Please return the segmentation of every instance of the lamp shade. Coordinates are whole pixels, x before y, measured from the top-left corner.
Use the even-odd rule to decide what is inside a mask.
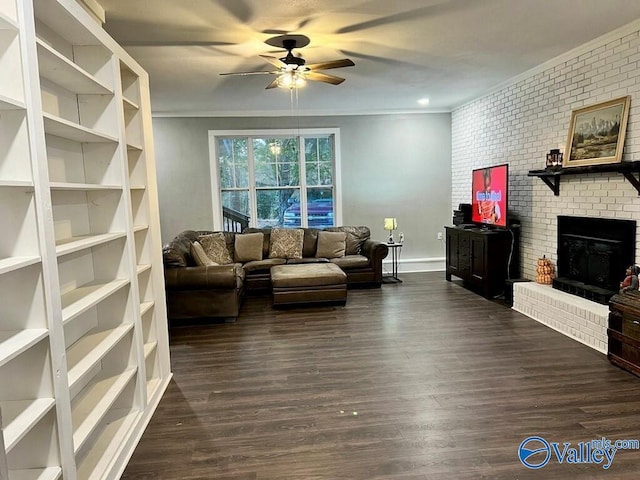
[[[389,231],[397,229],[397,222],[396,218],[385,218],[384,221],[384,229]]]
[[[289,89],[294,89],[303,87],[307,83],[303,73],[293,70],[284,72],[278,77],[277,81],[277,85],[282,88]]]

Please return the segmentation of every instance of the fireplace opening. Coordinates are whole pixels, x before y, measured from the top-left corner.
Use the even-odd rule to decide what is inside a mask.
[[[584,217],[558,216],[557,278],[553,282],[554,288],[604,304],[619,290],[619,284],[624,275],[626,267],[634,263],[635,257],[636,222],[631,220],[619,220]]]

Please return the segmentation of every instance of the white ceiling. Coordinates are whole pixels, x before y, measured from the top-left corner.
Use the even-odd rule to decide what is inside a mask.
[[[338,86],[312,82],[299,91],[297,114],[327,115],[448,110],[483,94],[496,85],[565,52],[619,27],[640,18],[640,0],[221,0],[100,0],[107,14],[106,28],[150,74],[153,112],[160,114],[228,116],[233,115],[287,115],[291,113],[290,91],[280,89],[264,90],[271,76],[219,76],[222,72],[272,69],[258,54],[281,56],[263,41],[280,33],[299,33],[311,37],[311,45],[293,52],[313,63],[349,57],[356,66],[326,72],[347,78]],[[419,106],[416,101],[424,96],[430,99],[429,107]]]

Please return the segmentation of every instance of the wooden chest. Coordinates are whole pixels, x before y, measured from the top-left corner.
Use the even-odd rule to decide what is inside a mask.
[[[611,299],[609,305],[610,309],[608,335],[608,358],[612,363],[633,373],[640,376],[640,292],[636,291],[615,295]]]

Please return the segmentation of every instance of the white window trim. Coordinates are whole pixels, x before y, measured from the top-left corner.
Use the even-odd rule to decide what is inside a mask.
[[[333,186],[334,192],[334,226],[343,226],[342,216],[341,147],[339,128],[310,128],[308,129],[297,129],[293,131],[289,129],[263,129],[241,130],[208,130],[209,146],[209,159],[212,193],[211,198],[218,201],[213,206],[213,225],[215,230],[222,230],[223,226],[220,183],[216,149],[216,137],[278,136],[301,137],[299,136],[332,135],[334,139],[334,157],[335,157]],[[304,161],[300,173],[304,173]],[[301,190],[301,207],[302,205],[302,187]],[[251,167],[250,172],[254,171]]]

